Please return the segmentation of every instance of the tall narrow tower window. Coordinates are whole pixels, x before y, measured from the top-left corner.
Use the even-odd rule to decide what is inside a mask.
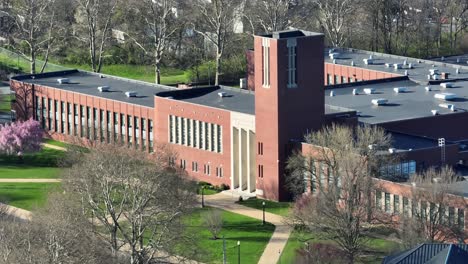
[[[288,76],[288,83],[287,87],[290,88],[295,88],[297,87],[296,76],[297,78],[296,63],[296,52],[297,42],[295,38],[292,38],[287,40],[288,55],[288,66],[287,70]]]
[[[263,87],[269,88],[270,86],[270,40],[267,38],[263,38],[262,41],[263,61]]]

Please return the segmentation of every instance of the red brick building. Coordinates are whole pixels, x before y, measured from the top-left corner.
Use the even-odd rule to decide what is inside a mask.
[[[303,140],[303,135],[333,122],[354,125],[361,123],[380,126],[392,134],[394,147],[388,152],[404,154],[401,163],[388,165],[386,173],[397,173],[405,177],[425,168],[443,164],[464,165],[468,157],[468,84],[468,67],[350,49],[325,49],[322,34],[296,30],[255,36],[254,50],[247,53],[249,58],[248,81],[251,91],[225,87],[204,87],[180,90],[170,87],[75,70],[13,77],[10,85],[17,97],[14,109],[19,119],[35,117],[52,136],[63,141],[73,136],[110,143],[119,142],[151,153],[157,143],[169,144],[178,154],[177,159],[170,162],[185,169],[191,177],[218,185],[225,184],[233,190],[274,200],[287,200],[289,196],[284,186],[284,168],[291,151]],[[389,203],[394,196],[402,197],[406,185],[399,183],[387,183]],[[458,202],[455,207],[465,223],[466,208]],[[466,202],[468,192],[458,191],[453,194]],[[441,137],[444,144],[439,146]]]

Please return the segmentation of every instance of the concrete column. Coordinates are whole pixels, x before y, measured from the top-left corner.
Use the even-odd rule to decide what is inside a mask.
[[[245,173],[247,184],[247,190],[249,193],[252,192],[251,179],[251,169],[252,169],[250,165],[252,164],[250,163],[251,157],[251,135],[250,130],[247,130],[246,133],[246,161],[247,161],[245,165],[246,169],[246,175]]]
[[[239,148],[238,155],[238,164],[239,186],[239,190],[242,191],[244,186],[243,185],[245,180],[243,178],[246,176],[244,175],[243,174],[243,156],[244,148],[243,143],[244,139],[242,133],[243,129],[239,127],[238,132],[238,150]]]
[[[249,192],[255,192],[256,188],[256,161],[255,163],[256,157],[256,146],[255,133],[252,131],[248,131],[250,141],[248,145],[249,147],[248,151],[249,155],[249,159],[248,160],[250,172],[249,173],[249,181],[250,183]]]
[[[232,190],[239,187],[239,132],[237,128],[233,127],[231,127],[231,161],[232,165],[231,170],[231,188]]]

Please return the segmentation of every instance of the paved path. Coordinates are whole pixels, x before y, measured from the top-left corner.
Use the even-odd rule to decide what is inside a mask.
[[[63,181],[60,179],[37,179],[31,178],[33,179],[25,178],[0,178],[0,183],[57,183]]]
[[[3,208],[7,209],[5,210],[7,214],[16,218],[26,221],[30,221],[32,218],[32,214],[30,211],[19,208],[1,203],[0,204],[1,209],[3,212]]]
[[[67,149],[63,147],[58,146],[45,143],[42,143],[42,146],[47,148],[59,150],[63,151],[67,151]]]
[[[278,263],[281,254],[289,238],[292,228],[284,223],[282,216],[266,212],[265,217],[267,222],[269,222],[275,225],[275,230],[258,263],[261,264],[274,264]],[[240,205],[235,203],[238,199],[238,197],[223,193],[205,196],[205,204],[208,206],[215,207],[239,214],[262,220],[263,216],[261,210],[256,209]]]

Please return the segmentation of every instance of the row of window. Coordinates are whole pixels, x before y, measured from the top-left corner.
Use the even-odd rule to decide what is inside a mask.
[[[153,122],[152,120],[96,108],[62,101],[54,100],[49,98],[35,96],[35,119],[41,122],[42,128],[58,133],[81,137],[93,140],[99,140],[102,142],[127,144],[141,150],[146,151],[153,152]]]
[[[391,198],[392,194],[386,192],[376,191],[375,196],[375,201],[377,209],[383,210],[384,212],[392,214],[402,214],[408,217],[416,217],[428,220],[432,222],[450,226],[457,225],[463,229],[465,221],[464,213],[464,209],[460,209],[453,207],[441,206],[431,202],[421,201],[418,203],[406,197],[397,195],[393,195],[393,202]]]
[[[325,162],[318,161],[312,160],[306,160],[305,162],[309,164],[305,164],[306,168],[309,168],[309,171],[304,174],[304,188],[305,186],[304,192],[316,193],[320,188],[324,188],[331,185],[336,179],[336,183],[335,187],[340,188],[341,186],[341,182],[339,178],[335,179],[335,177],[332,169],[327,166]]]
[[[385,177],[397,177],[404,178],[408,179],[410,175],[412,175],[416,173],[416,162],[414,161],[406,161],[408,162],[395,163],[397,164],[381,166],[380,171],[380,176]]]
[[[169,118],[169,143],[177,144],[200,149],[220,153],[222,153],[223,148],[222,139],[222,126],[215,124],[200,121],[182,117],[170,115]]]
[[[203,173],[208,176],[212,175],[211,174],[211,165],[209,164],[204,164],[203,169]],[[220,166],[215,168],[216,172],[216,177],[222,178],[224,176],[223,167]],[[198,162],[194,161],[193,160],[191,166],[192,164],[191,171],[194,172],[199,172],[199,169]],[[187,170],[187,164],[185,159],[180,159],[180,168],[186,170]],[[173,158],[170,159],[170,164],[171,166],[175,166],[175,159]]]
[[[288,52],[287,56],[288,58],[287,73],[287,81],[288,79],[287,88],[297,88],[297,62],[296,64],[297,56],[297,42],[296,38],[290,38],[287,42],[287,48]],[[263,87],[269,88],[270,86],[270,39],[266,38],[262,38],[262,69],[263,67],[262,83]]]
[[[366,81],[363,79],[359,79],[351,77],[348,77],[336,75],[327,74],[327,85],[332,85],[350,83],[364,81]]]

